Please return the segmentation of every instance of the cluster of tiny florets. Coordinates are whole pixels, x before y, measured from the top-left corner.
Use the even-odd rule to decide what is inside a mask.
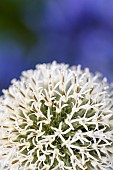
[[[69,67],[69,65],[53,63],[51,64],[45,64],[37,65],[35,70],[24,71],[19,80],[13,80],[11,85],[8,90],[3,90],[3,95],[0,99],[0,170],[113,170],[113,93],[106,79],[101,80],[98,73],[94,75],[89,72],[88,68],[81,70],[80,66]]]

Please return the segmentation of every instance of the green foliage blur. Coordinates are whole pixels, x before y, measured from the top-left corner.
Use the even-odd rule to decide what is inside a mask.
[[[39,16],[42,9],[43,1],[44,0],[0,0],[0,37],[9,37],[13,38],[17,41],[21,43],[27,47],[31,47],[39,39],[37,39],[34,31],[30,29],[24,20],[24,19],[23,15],[27,7],[31,6],[33,4],[31,3],[36,3],[37,7],[37,10],[39,14],[38,16]],[[39,21],[41,19],[38,17]]]

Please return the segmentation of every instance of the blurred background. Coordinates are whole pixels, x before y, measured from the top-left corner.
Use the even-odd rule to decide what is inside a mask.
[[[28,69],[35,68],[35,65],[39,63],[46,63],[51,62],[55,60],[59,62],[64,62],[73,65],[81,64],[82,68],[89,67],[92,72],[100,71],[103,75],[108,77],[108,81],[111,82],[113,81],[113,0],[48,0],[0,0],[0,95],[3,89],[8,87],[12,78],[19,78],[22,70],[26,70]]]

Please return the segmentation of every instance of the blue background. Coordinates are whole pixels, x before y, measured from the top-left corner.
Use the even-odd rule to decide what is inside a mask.
[[[55,60],[59,62],[64,62],[73,65],[81,64],[82,68],[89,67],[92,72],[100,71],[103,75],[103,76],[107,76],[109,82],[113,82],[113,0],[47,0],[4,0],[0,2],[0,94],[2,93],[2,89],[7,88],[10,84],[11,78],[19,78],[22,70],[34,68],[36,64],[41,63],[46,63],[51,62]]]

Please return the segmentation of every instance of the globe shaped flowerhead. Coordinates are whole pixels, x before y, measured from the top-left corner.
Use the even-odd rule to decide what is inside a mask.
[[[81,66],[77,66],[70,67],[64,64],[59,64],[55,62],[51,64],[45,64],[37,65],[35,70],[24,71],[19,80],[13,80],[11,85],[8,90],[3,90],[3,95],[0,99],[0,170],[113,170],[113,95],[112,90],[106,79],[101,79],[99,74],[91,74],[88,68],[81,70]]]

